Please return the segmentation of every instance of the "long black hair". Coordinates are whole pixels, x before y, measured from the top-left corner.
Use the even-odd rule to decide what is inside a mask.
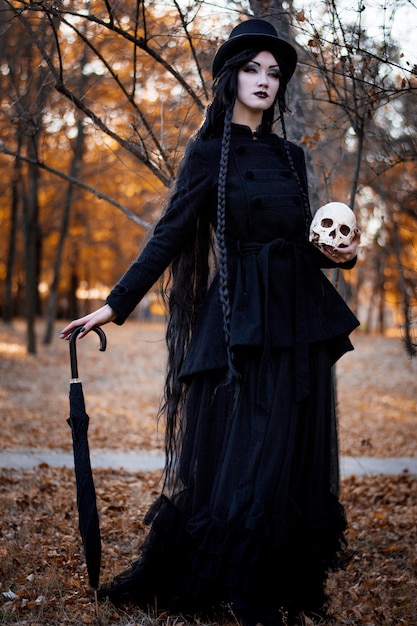
[[[232,116],[237,93],[238,71],[261,51],[252,49],[241,52],[228,60],[216,77],[212,87],[213,98],[206,111],[205,118],[193,141],[203,140],[217,136],[221,137],[221,153],[219,167],[216,231],[212,229],[206,215],[199,218],[194,237],[171,264],[168,288],[165,292],[168,302],[169,313],[166,337],[168,352],[168,359],[163,402],[159,415],[164,416],[166,421],[165,442],[166,460],[165,485],[175,476],[176,453],[181,442],[181,415],[186,398],[188,386],[178,377],[194,327],[197,315],[209,287],[213,263],[219,274],[219,292],[223,315],[223,326],[228,360],[226,373],[229,381],[239,382],[239,374],[234,362],[230,341],[230,318],[231,314],[227,264],[227,251],[225,235],[226,217],[226,191],[228,160],[232,127]],[[257,130],[259,135],[272,132],[277,109],[286,145],[286,153],[308,207],[308,200],[292,161],[285,130],[284,114],[287,110],[285,98],[287,84],[284,71],[274,104],[263,112],[262,120]],[[182,163],[187,163],[187,150]],[[282,61],[277,61],[282,71]]]

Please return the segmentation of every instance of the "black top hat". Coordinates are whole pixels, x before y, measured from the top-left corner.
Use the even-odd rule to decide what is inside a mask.
[[[236,54],[246,49],[259,49],[259,51],[268,50],[274,55],[280,63],[280,68],[287,83],[293,74],[297,63],[297,54],[293,46],[278,37],[277,32],[273,25],[264,20],[258,19],[250,19],[237,25],[232,31],[228,39],[221,45],[216,54],[213,61],[212,71],[213,79],[220,72],[226,61]]]

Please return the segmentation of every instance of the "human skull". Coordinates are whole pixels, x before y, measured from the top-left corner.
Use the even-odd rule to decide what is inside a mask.
[[[356,220],[355,215],[348,205],[338,202],[330,202],[319,208],[314,215],[310,228],[309,240],[317,246],[325,245],[333,248],[349,246],[354,237],[356,225]]]

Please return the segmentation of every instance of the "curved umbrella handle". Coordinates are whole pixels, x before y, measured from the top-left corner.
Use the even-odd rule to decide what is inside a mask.
[[[76,339],[78,335],[84,327],[81,326],[74,328],[70,336],[69,345],[70,351],[71,375],[72,379],[78,379],[78,369],[76,351]],[[101,327],[97,326],[93,326],[91,330],[95,331],[99,335],[100,339],[99,351],[106,351],[107,340],[104,332]]]

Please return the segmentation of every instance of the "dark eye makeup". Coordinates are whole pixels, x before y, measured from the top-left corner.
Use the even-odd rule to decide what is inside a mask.
[[[258,64],[253,63],[249,63],[241,69],[245,72],[247,73],[254,72],[258,72],[259,68]],[[278,67],[274,67],[269,70],[269,75],[277,79],[281,78],[282,74]]]

